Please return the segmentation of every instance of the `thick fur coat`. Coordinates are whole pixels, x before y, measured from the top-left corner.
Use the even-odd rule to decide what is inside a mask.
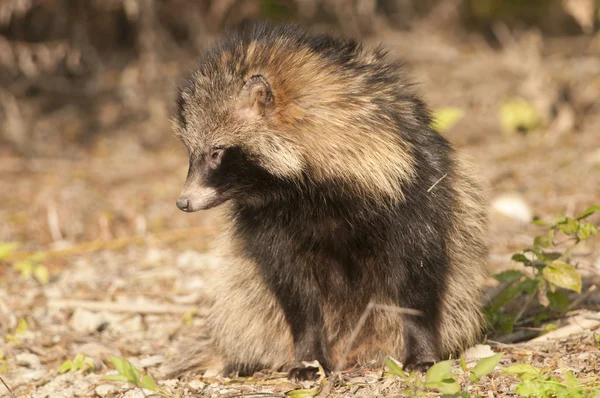
[[[185,347],[181,355],[172,358],[167,370],[172,374],[218,366],[225,372],[249,373],[262,368],[291,370],[296,378],[302,361],[318,360],[327,370],[393,355],[408,368],[423,367],[457,354],[480,339],[484,327],[480,301],[486,251],[484,244],[486,217],[480,186],[446,139],[430,127],[430,113],[404,77],[401,62],[389,58],[383,48],[366,49],[358,41],[310,35],[292,26],[260,26],[245,34],[233,34],[207,51],[177,93],[177,132],[189,152],[190,168],[178,207],[189,212],[224,204],[227,208],[227,226],[215,249],[224,265],[211,284],[215,300],[202,337]],[[350,337],[369,302],[420,311],[420,316],[380,308],[374,309],[353,342]]]

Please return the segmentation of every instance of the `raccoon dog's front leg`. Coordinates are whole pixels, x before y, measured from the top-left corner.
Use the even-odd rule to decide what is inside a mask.
[[[293,336],[295,359],[296,363],[289,373],[290,378],[299,380],[314,379],[316,375],[316,370],[310,368],[306,368],[302,365],[302,361],[312,361],[317,360],[327,373],[331,370],[331,362],[327,339],[324,326],[320,292],[316,283],[306,268],[299,267],[299,269],[274,272],[273,268],[269,267],[264,274],[268,283],[278,300],[283,310]]]
[[[400,294],[400,306],[420,310],[422,315],[405,315],[403,320],[404,326],[404,352],[402,361],[406,370],[425,370],[440,359],[438,343],[439,337],[438,333],[441,301],[444,289],[445,281],[444,270],[447,266],[447,259],[444,255],[432,256],[422,255],[407,263]]]

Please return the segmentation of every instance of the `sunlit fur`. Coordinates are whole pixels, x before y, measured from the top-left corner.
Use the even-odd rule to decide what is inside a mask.
[[[398,116],[402,117],[403,129],[417,129],[424,121],[420,120],[422,104],[415,98],[402,78],[402,70],[398,61],[386,60],[384,50],[365,50],[354,41],[313,40],[295,28],[281,27],[274,31],[257,29],[253,39],[235,36],[208,51],[181,91],[179,99],[179,119],[186,122],[178,132],[189,147],[201,149],[209,145],[242,145],[264,167],[277,176],[300,179],[305,172],[308,178],[319,180],[342,179],[358,195],[377,196],[382,200],[399,200],[403,182],[413,178],[412,149],[398,134]],[[250,120],[236,112],[237,95],[243,82],[254,75],[262,75],[270,82],[275,98],[275,111],[266,118]],[[361,159],[361,168],[348,159]]]
[[[480,304],[486,250],[484,244],[486,217],[481,191],[466,163],[459,159],[447,141],[430,128],[429,112],[404,78],[401,63],[388,57],[382,49],[365,49],[359,42],[322,36],[309,36],[296,27],[260,27],[245,35],[233,35],[207,51],[178,93],[177,131],[192,156],[214,146],[238,147],[261,169],[297,190],[291,206],[285,193],[254,191],[250,185],[236,187],[241,199],[228,202],[228,226],[218,241],[215,254],[222,257],[222,268],[210,285],[215,299],[206,326],[195,339],[186,340],[165,368],[168,374],[177,375],[187,370],[202,371],[212,367],[243,372],[257,368],[287,369],[294,364],[294,349],[291,331],[278,300],[269,287],[257,259],[248,253],[248,241],[260,246],[262,224],[278,226],[277,216],[294,224],[295,230],[277,235],[277,243],[264,241],[265,250],[282,250],[292,242],[321,237],[342,242],[357,231],[377,243],[359,265],[359,284],[345,284],[345,265],[323,252],[299,253],[297,263],[279,271],[287,278],[296,278],[297,267],[314,267],[323,317],[333,365],[339,364],[351,333],[369,301],[396,306],[403,305],[405,297],[422,293],[403,286],[403,298],[389,294],[396,284],[401,285],[409,272],[431,282],[431,290],[440,287],[439,298],[426,305],[440,314],[437,323],[437,344],[441,358],[455,356],[481,338],[483,321]],[[387,354],[402,359],[405,347],[403,328],[405,318],[394,312],[375,310],[351,347],[346,364],[383,359]],[[274,99],[274,108],[263,116],[250,115],[240,106],[239,93],[246,80],[260,74],[270,83]],[[256,233],[240,227],[241,207],[247,212],[257,208]],[[421,253],[430,261],[424,265],[411,265],[412,253]],[[442,260],[437,264],[431,250],[438,249]],[[339,210],[335,206],[342,207],[340,219],[329,215]],[[294,211],[277,210],[292,206]],[[348,254],[354,250],[348,243]]]

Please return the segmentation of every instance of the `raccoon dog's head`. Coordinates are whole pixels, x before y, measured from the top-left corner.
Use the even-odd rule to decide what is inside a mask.
[[[212,208],[232,198],[246,199],[269,179],[277,178],[286,179],[298,175],[302,168],[301,154],[293,152],[293,147],[280,135],[273,133],[267,119],[275,110],[276,99],[267,78],[261,75],[252,75],[244,81],[221,70],[222,73],[208,76],[198,72],[186,86],[180,90],[178,98],[178,132],[189,153],[189,172],[177,204],[182,211],[191,212]]]
[[[180,209],[190,212],[214,207],[230,199],[254,205],[287,198],[286,194],[314,196],[316,191],[322,200],[339,199],[332,196],[389,203],[402,199],[402,185],[413,178],[415,173],[413,150],[403,135],[418,132],[424,122],[414,97],[402,79],[401,67],[396,61],[386,61],[383,51],[363,49],[361,45],[351,40],[334,39],[328,36],[308,36],[297,28],[285,27],[255,30],[249,38],[233,37],[220,43],[205,53],[191,75],[177,92],[176,129],[189,154],[189,173],[177,205]]]

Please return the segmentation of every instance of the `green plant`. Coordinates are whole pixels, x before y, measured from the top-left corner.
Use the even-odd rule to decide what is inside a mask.
[[[4,261],[4,259],[18,248],[18,244],[16,243],[0,243],[0,261]]]
[[[534,237],[533,246],[513,255],[511,259],[533,269],[530,275],[518,270],[511,270],[500,273],[494,276],[498,281],[506,284],[503,290],[491,300],[486,309],[489,321],[492,327],[499,327],[506,332],[511,332],[516,321],[537,295],[539,304],[563,314],[568,308],[570,304],[569,298],[563,289],[570,290],[581,294],[582,282],[579,272],[572,266],[568,262],[572,250],[581,242],[597,234],[598,228],[584,219],[600,210],[600,206],[591,206],[575,218],[560,216],[552,223],[534,220],[534,224],[548,228],[548,233]],[[504,313],[502,309],[524,295],[529,297],[528,305],[524,306],[518,315]],[[541,320],[548,317],[540,313],[536,320]],[[570,243],[562,253],[558,248]],[[562,239],[557,242],[558,237]]]
[[[437,109],[433,112],[432,118],[431,127],[441,133],[445,132],[455,125],[459,121],[464,117],[464,113],[461,109],[452,107],[445,107]]]
[[[480,378],[489,374],[492,372],[504,355],[504,353],[499,353],[492,356],[482,359],[476,364],[474,368],[470,369],[468,377],[471,382],[477,382]],[[465,360],[461,356],[461,367],[464,372],[467,372],[466,364]]]
[[[317,396],[322,390],[323,389],[324,381],[322,381],[318,386],[312,389],[301,389],[289,391],[287,394],[289,397],[296,398],[308,398]]]
[[[94,372],[95,368],[92,358],[86,357],[82,354],[77,354],[72,361],[68,360],[62,363],[59,370],[62,374],[63,373],[82,370],[85,372]]]
[[[392,376],[398,376],[403,379],[404,383],[407,387],[405,390],[401,391],[404,394],[410,397],[417,397],[422,396],[426,394],[425,389],[425,385],[424,383],[417,373],[413,372],[409,373],[405,372],[394,360],[390,358],[386,358],[385,363],[389,371],[385,375]]]
[[[48,268],[40,263],[44,258],[44,253],[39,253],[30,256],[24,260],[17,262],[12,265],[13,269],[21,273],[21,275],[24,279],[28,279],[32,277],[40,283],[45,285],[49,280],[49,272]],[[16,243],[0,243],[0,262],[5,260],[14,252],[15,252],[19,245]]]
[[[180,397],[179,392],[171,392],[158,386],[154,380],[150,375],[142,375],[133,364],[122,358],[111,356],[111,360],[118,374],[116,375],[108,375],[104,377],[107,380],[127,382],[137,387],[152,391],[161,397],[178,398]]]
[[[24,319],[20,319],[17,326],[16,327],[13,334],[10,334],[10,333],[5,336],[6,340],[12,342],[17,345],[21,342],[18,337],[18,335],[24,335],[27,329],[27,323]]]
[[[14,333],[9,333],[4,336],[6,341],[6,342],[0,351],[0,373],[5,373],[8,369],[8,363],[7,359],[5,355],[5,351],[8,345],[12,343],[12,344],[19,345],[21,342],[18,336],[20,335],[24,335],[27,330],[27,323],[24,319],[20,319],[18,323],[13,332]]]
[[[521,132],[527,132],[535,129],[541,125],[542,119],[532,103],[522,98],[509,98],[502,102],[499,113],[502,128],[506,133]]]
[[[415,372],[407,373],[391,358],[387,358],[385,362],[387,367],[392,375],[400,376],[408,387],[403,393],[409,396],[414,397],[428,395],[430,390],[437,390],[442,393],[442,397],[462,397],[467,398],[472,397],[466,392],[461,392],[461,388],[459,375],[452,370],[455,360],[449,360],[436,363],[428,370],[425,376],[425,384],[422,380]],[[461,357],[460,364],[463,373],[462,378],[466,382],[476,383],[480,378],[489,374],[496,368],[504,353],[499,353],[492,356],[482,359],[472,368],[468,370],[465,359]]]
[[[460,384],[456,379],[456,377],[452,370],[453,360],[448,360],[446,361],[438,362],[429,369],[426,374],[426,387],[430,389],[437,389],[444,395],[452,395],[460,393]]]
[[[40,283],[44,284],[48,283],[50,277],[48,268],[44,265],[39,263],[44,259],[43,254],[37,254],[27,259],[13,264],[13,268],[21,273],[22,278],[27,279],[32,277]]]
[[[526,397],[549,398],[584,398],[596,396],[600,393],[600,388],[598,385],[598,377],[585,383],[576,378],[571,371],[562,372],[562,380],[557,377],[553,376],[548,372],[530,365],[524,364],[516,364],[503,369],[504,373],[514,375],[520,378],[521,382],[516,387],[515,392],[521,396]]]

